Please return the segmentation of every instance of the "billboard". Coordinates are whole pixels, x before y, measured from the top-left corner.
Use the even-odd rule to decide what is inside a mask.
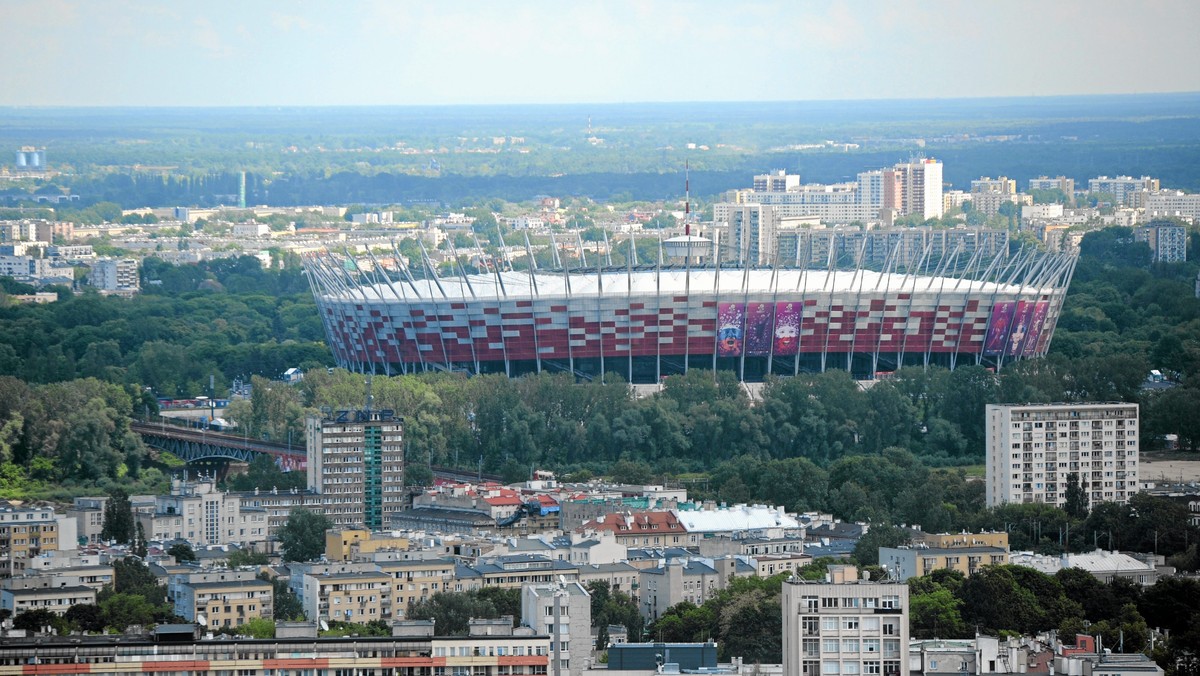
[[[771,352],[773,333],[774,304],[766,302],[753,302],[748,305],[746,312],[745,335],[745,356],[768,356]]]
[[[1004,353],[1015,308],[1015,301],[1003,301],[995,304],[990,317],[984,346],[983,354],[994,356]]]
[[[722,357],[740,357],[743,349],[744,333],[745,307],[743,303],[730,303],[724,302],[719,304],[718,310],[717,337],[717,356]]]
[[[801,316],[801,303],[797,301],[785,301],[776,303],[775,312],[773,354],[777,356],[790,356],[798,354],[800,340]]]
[[[1016,309],[1013,318],[1005,352],[1005,356],[1020,356],[1026,338],[1029,334],[1035,304],[1033,302],[1021,301],[1016,304]]]
[[[1034,305],[1029,327],[1021,352],[1023,356],[1033,356],[1038,354],[1038,350],[1042,342],[1042,334],[1044,330],[1049,308],[1049,302],[1045,301],[1037,301]]]

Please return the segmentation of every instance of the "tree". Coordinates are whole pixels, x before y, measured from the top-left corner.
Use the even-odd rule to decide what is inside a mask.
[[[1075,519],[1085,519],[1088,514],[1088,498],[1085,490],[1081,483],[1078,473],[1072,471],[1067,475],[1064,510],[1070,516]]]
[[[292,509],[287,521],[279,531],[282,552],[284,561],[309,561],[319,558],[325,551],[325,532],[334,525],[327,517],[302,508]]]
[[[874,524],[859,540],[856,544],[853,553],[854,558],[861,566],[879,565],[879,547],[896,547],[906,543],[910,540],[907,532],[900,528],[894,526],[882,524]]]
[[[493,601],[481,597],[477,589],[467,592],[440,592],[410,604],[407,616],[411,619],[434,620],[436,634],[440,636],[455,635],[467,635],[471,618],[495,618],[500,615]]]
[[[192,547],[187,542],[179,542],[170,546],[165,553],[174,557],[177,563],[188,562],[193,562],[198,559]]]
[[[13,620],[13,627],[31,632],[42,632],[44,628],[50,627],[56,632],[64,625],[63,618],[49,610],[39,609],[28,610],[17,615]]]
[[[299,598],[292,590],[287,582],[281,579],[272,580],[274,594],[273,607],[273,616],[276,621],[292,621],[304,619],[304,612],[302,604]]]
[[[270,561],[265,553],[257,552],[247,549],[235,549],[229,555],[227,562],[230,568],[239,568],[245,566],[260,566],[265,565]]]
[[[155,607],[143,596],[131,593],[117,593],[105,599],[100,605],[104,613],[106,626],[122,632],[132,625],[139,625],[144,626],[152,624],[155,618]]]
[[[256,617],[247,620],[239,626],[235,628],[237,634],[250,637],[256,639],[269,639],[275,637],[275,621],[272,619]]]
[[[64,618],[77,630],[90,633],[101,632],[105,629],[105,619],[103,610],[97,604],[76,604],[67,609]]]
[[[116,488],[110,494],[104,510],[104,521],[101,533],[101,539],[115,541],[121,544],[128,544],[134,536],[135,532],[134,522],[131,504],[127,493],[122,489]]]

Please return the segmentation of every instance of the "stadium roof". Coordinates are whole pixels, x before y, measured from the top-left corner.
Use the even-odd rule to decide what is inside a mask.
[[[628,271],[609,269],[598,274],[578,271],[563,273],[517,271],[401,282],[399,273],[390,273],[391,283],[366,283],[341,293],[350,299],[411,301],[493,299],[497,297],[569,297],[626,294],[700,294],[743,290],[785,293],[885,292],[895,293],[931,291],[969,293],[1031,293],[1034,287],[961,278],[876,272],[868,270],[732,269],[696,269],[664,268],[660,274],[654,268]],[[1041,291],[1052,294],[1056,289],[1048,283]]]

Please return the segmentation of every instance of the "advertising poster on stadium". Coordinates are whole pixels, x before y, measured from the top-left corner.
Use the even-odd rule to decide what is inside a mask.
[[[792,356],[798,354],[801,323],[801,303],[792,301],[784,301],[776,303],[775,313],[773,355],[778,356]]]
[[[1006,356],[1017,356],[1021,354],[1021,349],[1030,329],[1034,306],[1034,302],[1019,301],[1016,306],[1016,310],[1014,314],[1007,344]]]
[[[1004,351],[1016,303],[1010,301],[995,303],[990,317],[984,346],[983,354],[994,356],[1002,354]]]
[[[766,302],[753,302],[748,305],[746,313],[745,352],[746,356],[767,356],[771,351],[773,336],[773,330],[774,304]]]
[[[1023,356],[1035,356],[1041,341],[1041,335],[1044,329],[1049,307],[1049,303],[1045,301],[1040,301],[1035,303],[1026,337],[1021,352]]]
[[[743,303],[720,303],[718,307],[719,312],[717,326],[717,356],[722,357],[737,357],[742,355],[744,335],[744,323],[745,315]]]

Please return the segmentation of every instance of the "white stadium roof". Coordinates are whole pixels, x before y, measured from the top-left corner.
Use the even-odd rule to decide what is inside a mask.
[[[392,284],[366,283],[341,293],[350,299],[422,301],[493,300],[497,298],[595,297],[599,295],[710,294],[732,295],[736,292],[792,294],[799,293],[936,293],[1009,294],[1054,293],[1053,285],[1039,289],[1028,285],[1007,284],[963,278],[876,272],[868,270],[727,269],[723,270],[670,268],[661,270],[607,271],[601,273],[573,272],[535,272],[517,271],[423,280],[404,281],[398,272],[388,272]],[[373,277],[378,273],[364,273]]]

